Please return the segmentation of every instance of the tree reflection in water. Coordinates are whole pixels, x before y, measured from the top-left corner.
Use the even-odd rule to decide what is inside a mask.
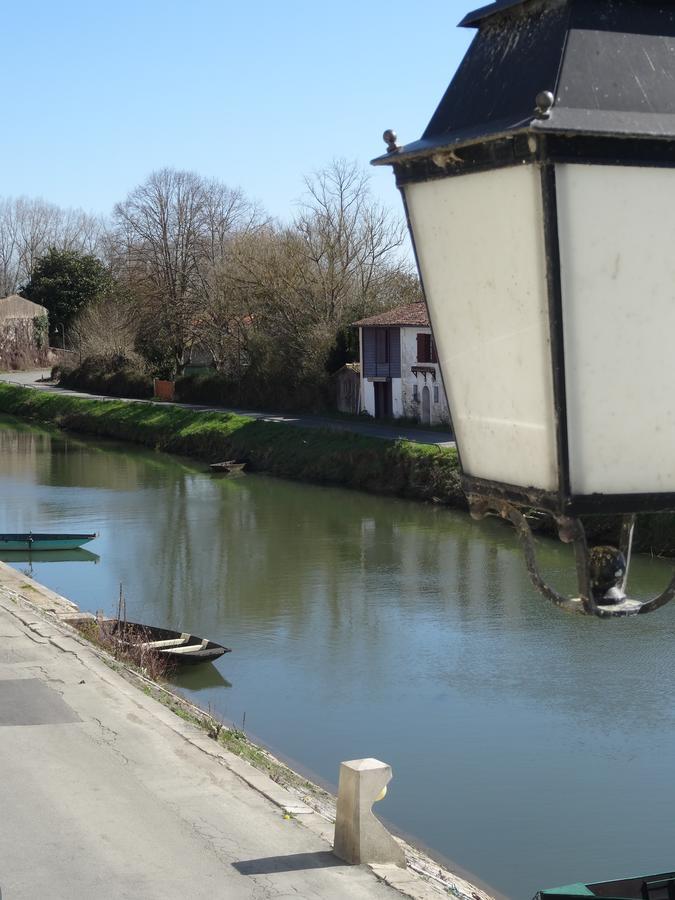
[[[236,479],[214,478],[200,465],[129,446],[89,441],[10,423],[0,427],[0,530],[96,530],[101,536],[90,547],[102,559],[98,566],[35,564],[35,577],[89,609],[114,610],[120,580],[124,583],[130,618],[204,634],[234,649],[206,674],[186,675],[181,688],[228,720],[242,722],[276,749],[331,782],[342,759],[378,755],[394,766],[395,780],[381,813],[513,897],[532,896],[541,885],[671,868],[670,816],[674,801],[669,768],[675,749],[669,696],[675,692],[675,672],[670,636],[675,620],[675,607],[638,621],[601,624],[553,611],[531,590],[513,530],[494,519],[479,523],[443,508],[253,476]],[[547,576],[562,590],[572,586],[571,548],[543,540],[539,551]],[[637,557],[632,574],[641,592],[649,595],[663,583],[668,563]]]

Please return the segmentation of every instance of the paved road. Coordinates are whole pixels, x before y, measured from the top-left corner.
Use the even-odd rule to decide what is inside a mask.
[[[182,407],[205,411],[232,412],[269,422],[278,422],[305,427],[346,431],[389,440],[402,438],[424,444],[434,444],[444,447],[455,447],[454,439],[451,433],[380,424],[376,422],[363,422],[310,415],[298,415],[192,404],[176,404]],[[42,390],[57,391],[73,396],[98,399],[111,399],[110,397],[67,390],[40,380],[49,377],[49,370],[35,370],[37,371],[0,373],[0,380]],[[152,401],[124,399],[128,402],[153,403]]]
[[[394,900],[401,894],[377,880],[369,868],[347,866],[332,855],[329,843],[298,818],[284,818],[282,809],[251,788],[228,766],[215,742],[120,677],[56,620],[50,621],[10,593],[13,587],[27,592],[0,566],[0,631],[0,887],[3,900],[91,900],[95,898],[146,900],[262,900],[291,897],[312,900]],[[235,765],[251,767],[227,753]],[[306,817],[324,822],[315,812]],[[277,785],[260,775],[275,790]]]

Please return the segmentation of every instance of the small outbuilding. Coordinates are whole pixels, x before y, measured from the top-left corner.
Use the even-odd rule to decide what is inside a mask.
[[[332,375],[336,382],[337,396],[337,409],[342,412],[356,414],[360,412],[360,363],[348,363]]]
[[[18,295],[11,295],[0,300],[0,370],[14,370],[46,365],[48,361],[48,312],[45,307],[28,300]]]

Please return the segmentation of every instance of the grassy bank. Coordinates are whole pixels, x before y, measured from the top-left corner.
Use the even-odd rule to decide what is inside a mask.
[[[468,507],[461,486],[456,451],[402,440],[393,442],[340,431],[297,427],[281,423],[265,422],[236,414],[193,411],[170,405],[91,400],[0,384],[0,412],[90,435],[123,440],[209,462],[232,458],[247,462],[249,469],[296,480],[352,488],[379,494],[435,502],[463,510]],[[636,531],[635,550],[665,556],[675,556],[675,513],[640,515]],[[584,520],[590,541],[616,543],[620,523],[618,517],[597,517]],[[553,522],[543,519],[538,530],[554,535]]]
[[[269,423],[230,413],[197,412],[173,406],[84,399],[0,384],[0,412],[90,435],[120,439],[210,462],[231,458],[245,460],[251,470],[309,482],[344,486],[376,493],[439,502],[458,508],[467,508],[460,485],[457,457],[454,450],[404,441],[391,442],[341,431],[309,429],[278,423]]]

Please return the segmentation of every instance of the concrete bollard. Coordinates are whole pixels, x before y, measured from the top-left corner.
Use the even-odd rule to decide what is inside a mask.
[[[349,863],[356,864],[366,863],[393,864],[405,868],[406,864],[404,852],[394,838],[374,815],[371,808],[374,802],[383,799],[386,793],[386,787],[392,776],[391,766],[376,759],[366,758],[341,763],[339,779],[334,842],[334,854]]]

